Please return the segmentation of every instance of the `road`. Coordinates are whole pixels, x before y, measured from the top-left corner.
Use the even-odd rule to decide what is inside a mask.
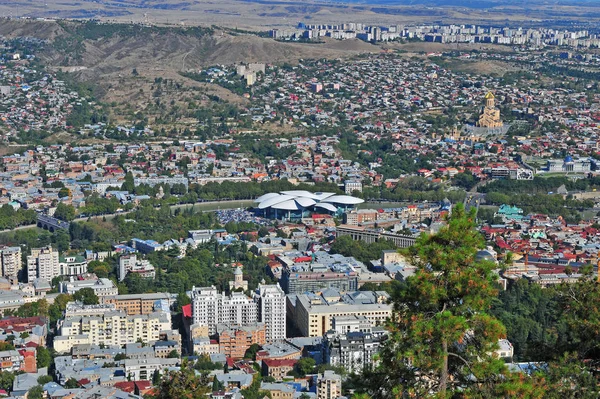
[[[253,200],[229,200],[225,201],[213,201],[201,202],[193,204],[178,204],[169,206],[172,209],[180,209],[193,207],[196,210],[200,210],[210,212],[220,210],[225,210],[241,208],[250,206],[253,202]],[[73,222],[86,221],[89,219],[95,219],[104,218],[109,220],[119,215],[125,215],[136,210],[131,211],[123,212],[111,214],[90,216],[91,217],[80,217],[73,220]],[[0,234],[20,230],[36,228],[37,224],[21,226],[11,229],[1,230]]]
[[[485,199],[485,193],[476,193],[468,192],[464,202],[465,208],[468,212],[472,207],[476,207],[478,211],[482,201]]]

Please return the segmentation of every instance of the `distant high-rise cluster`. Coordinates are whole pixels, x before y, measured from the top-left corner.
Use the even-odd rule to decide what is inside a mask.
[[[328,37],[341,40],[346,39],[358,39],[370,42],[417,39],[429,42],[446,43],[483,43],[513,45],[529,45],[537,47],[546,46],[565,46],[575,48],[600,47],[600,37],[585,30],[571,31],[546,28],[526,29],[521,28],[481,26],[475,25],[428,25],[406,26],[397,25],[375,26],[357,23],[344,23],[342,24],[325,24],[317,25],[299,24],[297,28],[281,29],[271,29],[270,36],[277,40],[314,40],[323,37]]]

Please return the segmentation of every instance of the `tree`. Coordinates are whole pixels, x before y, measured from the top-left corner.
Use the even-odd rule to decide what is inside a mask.
[[[9,339],[12,337],[14,341],[14,335],[13,337],[12,335],[7,337],[7,341],[0,341],[0,351],[14,350],[15,349],[13,343],[12,345],[12,340]]]
[[[400,395],[423,397],[428,396],[447,398],[460,391],[464,396],[473,390],[496,390],[501,385],[494,382],[502,381],[506,384],[511,380],[505,377],[508,373],[502,360],[495,358],[493,354],[498,345],[498,339],[505,337],[505,330],[502,324],[486,312],[496,294],[494,269],[496,265],[489,261],[475,261],[475,254],[484,244],[483,238],[475,229],[475,210],[466,213],[462,204],[458,204],[447,219],[448,225],[434,235],[422,235],[406,254],[417,268],[415,275],[407,278],[406,285],[394,296],[394,313],[389,325],[390,337],[382,351],[380,369],[385,377],[373,385],[380,396],[382,390]]]
[[[54,213],[54,217],[61,220],[66,221],[71,221],[76,218],[75,217],[75,213],[76,215],[75,209],[72,205],[68,205],[61,202],[58,204]]]
[[[127,358],[126,354],[122,353],[117,353],[114,358],[115,361],[119,361],[127,359]]]
[[[36,363],[38,368],[50,367],[53,361],[53,358],[51,353],[49,349],[43,346],[39,346],[37,349],[36,359]]]
[[[545,398],[551,399],[578,398],[587,399],[594,399],[600,397],[600,389],[597,378],[587,364],[578,359],[577,354],[571,353],[567,353],[555,362],[550,362],[545,372],[541,373],[540,377],[543,378],[548,387]]]
[[[471,190],[477,183],[477,179],[472,173],[468,172],[460,173],[455,175],[452,179],[452,183],[457,186],[463,188],[467,190]]]
[[[70,195],[71,194],[69,189],[65,187],[63,187],[59,190],[58,195],[58,197],[61,198],[69,197]]]
[[[168,354],[167,358],[179,358],[180,356],[177,350],[173,350]]]
[[[263,226],[259,228],[258,232],[258,236],[261,237],[261,238],[266,236],[269,235],[269,229],[267,227]]]
[[[12,390],[13,384],[15,377],[16,376],[12,373],[7,371],[0,371],[0,389],[3,389],[8,392]]]
[[[38,384],[43,386],[45,384],[53,381],[53,379],[51,376],[47,375],[43,376],[39,376],[37,380]]]
[[[28,399],[43,399],[44,395],[44,391],[42,387],[40,385],[36,385],[28,391],[27,396]]]
[[[244,358],[249,359],[256,360],[256,355],[259,350],[260,350],[260,346],[258,344],[254,343],[247,349],[245,353]]]
[[[69,389],[75,389],[80,387],[80,385],[78,381],[74,378],[70,377],[66,382],[65,381],[64,388]]]
[[[159,370],[157,369],[155,369],[153,373],[152,382],[155,386],[159,384],[160,383],[161,375]]]
[[[125,178],[125,180],[121,187],[121,190],[126,191],[130,193],[133,193],[135,189],[134,178],[133,174],[131,172],[127,172]]]
[[[182,292],[178,294],[177,299],[177,310],[180,314],[182,311],[182,307],[191,304],[191,300],[188,295],[184,292]]]
[[[569,340],[572,347],[567,347],[564,349],[577,351],[581,359],[593,359],[600,362],[600,308],[597,304],[600,300],[600,285],[594,277],[591,266],[584,266],[578,269],[584,275],[578,282],[571,284],[564,284],[557,287],[558,304],[561,311],[561,318],[565,323],[571,335]]]
[[[224,384],[220,382],[218,378],[217,379],[216,376],[213,378],[212,391],[215,392],[220,391],[224,389]]]
[[[87,287],[82,289],[81,289],[76,292],[73,294],[73,298],[77,301],[81,301],[84,305],[94,305],[99,303],[99,299],[95,292],[92,288]]]
[[[208,375],[205,373],[200,376],[196,376],[194,369],[184,362],[179,371],[169,371],[163,375],[157,387],[157,392],[149,397],[155,399],[170,399],[174,398],[191,399],[204,399],[210,391]]]
[[[296,364],[296,368],[298,372],[301,376],[306,376],[304,375],[310,374],[314,371],[316,364],[315,360],[312,358],[308,357],[304,357],[304,358],[299,359],[297,363]]]
[[[60,294],[56,296],[53,304],[48,307],[48,312],[51,322],[53,323],[57,321],[61,318],[63,313],[66,308],[67,303],[73,300],[72,296],[68,294]]]
[[[112,270],[112,267],[107,262],[97,261],[99,260],[94,260],[88,263],[88,272],[96,274],[99,278],[108,278],[109,275]]]

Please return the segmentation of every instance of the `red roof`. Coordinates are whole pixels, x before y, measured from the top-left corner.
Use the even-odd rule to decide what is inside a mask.
[[[136,392],[135,391],[135,383],[131,381],[122,381],[124,382],[119,382],[115,383],[115,387],[125,392],[132,393]]]
[[[35,357],[36,353],[35,351],[28,350],[22,349],[18,351],[24,358],[31,357]]]
[[[303,257],[298,257],[294,259],[294,261],[295,263],[310,262],[312,261],[312,257],[310,256],[301,256]]]
[[[297,359],[263,359],[262,362],[266,364],[267,367],[280,367],[285,366],[292,367],[297,363]]]
[[[150,381],[140,380],[142,381],[135,381],[135,384],[138,389],[138,390],[142,391],[150,388],[152,385]]]

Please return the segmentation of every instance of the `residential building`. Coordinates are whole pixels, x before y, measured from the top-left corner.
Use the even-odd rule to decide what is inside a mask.
[[[90,312],[86,315],[71,315],[67,313],[64,319],[58,323],[58,333],[54,340],[54,349],[60,353],[69,352],[74,345],[82,344],[123,346],[128,343],[140,341],[144,343],[150,343],[160,339],[160,333],[171,329],[171,320],[170,313],[164,312],[157,312],[145,315],[128,316],[124,311],[108,311],[101,309],[94,314],[97,305],[82,306],[83,310]]]
[[[264,323],[256,323],[252,325],[242,326],[230,326],[221,324],[217,326],[217,331],[219,346],[219,352],[231,358],[238,359],[243,358],[246,352],[253,344],[257,344],[261,346],[266,344],[265,338],[266,332]]]
[[[274,285],[264,285],[260,284],[255,294],[255,300],[258,306],[258,320],[266,325],[266,341],[270,343],[281,340],[286,339],[286,297],[284,291],[278,284]]]
[[[27,277],[29,282],[31,282],[37,278],[43,279],[49,281],[60,275],[59,252],[50,246],[42,248],[32,249],[30,254],[27,258]]]
[[[326,370],[323,374],[318,374],[317,379],[317,399],[336,399],[342,395],[342,387],[341,376],[330,370]]]
[[[168,310],[175,303],[177,296],[173,294],[165,293],[149,293],[145,294],[127,294],[102,297],[102,302],[106,304],[114,304],[117,310],[122,310],[128,315],[136,315],[140,314],[144,315],[152,313],[158,310]]]
[[[127,254],[129,255],[124,255],[119,258],[119,281],[123,281],[128,273],[135,273],[139,275],[144,278],[155,278],[155,270],[153,265],[147,260],[141,260],[136,258],[138,257],[134,254]]]
[[[5,311],[14,311],[24,304],[25,304],[25,300],[23,292],[8,290],[0,290],[0,314],[4,314]]]
[[[97,278],[95,279],[75,280],[67,282],[60,282],[60,292],[69,294],[73,294],[78,291],[84,288],[91,288],[98,297],[106,297],[118,295],[118,290],[115,284],[110,279],[104,278]]]
[[[322,336],[333,327],[333,318],[341,316],[365,316],[373,326],[381,325],[391,316],[392,310],[391,305],[387,304],[388,294],[381,292],[375,292],[361,291],[344,294],[337,297],[333,296],[327,298],[314,294],[304,294],[288,296],[288,316],[294,323],[303,336],[311,337]]]
[[[282,383],[261,383],[260,390],[268,391],[271,395],[271,399],[293,399],[295,391],[291,385]]]
[[[5,247],[0,250],[0,254],[2,265],[2,276],[12,282],[17,282],[18,274],[22,268],[22,264],[21,247]]]
[[[145,254],[148,253],[164,250],[164,246],[155,241],[151,240],[142,240],[137,238],[131,239],[133,248],[140,252]]]
[[[324,352],[323,358],[326,364],[330,364],[336,366],[341,366],[350,373],[356,373],[360,374],[364,368],[370,368],[374,366],[374,355],[378,353],[381,344],[385,336],[385,330],[380,327],[376,327],[372,331],[364,332],[359,331],[355,332],[339,333],[332,330],[326,334],[323,342]]]
[[[339,334],[345,334],[353,332],[370,332],[372,329],[372,324],[366,316],[362,315],[353,315],[351,316],[337,316],[333,318],[332,323],[332,330]]]
[[[202,355],[206,354],[209,355],[216,354],[220,353],[219,343],[215,340],[212,340],[208,337],[197,337],[192,339],[193,353],[196,355]]]
[[[355,271],[346,273],[329,271],[320,272],[310,271],[297,272],[287,268],[283,273],[281,281],[283,290],[288,294],[299,294],[305,292],[316,291],[327,288],[335,288],[344,291],[353,291],[358,289],[358,275]]]
[[[165,369],[175,368],[180,363],[180,359],[176,358],[150,358],[148,359],[127,359],[123,361],[125,372],[126,375],[133,380],[152,380],[155,371],[157,370],[160,372]]]
[[[282,381],[294,367],[298,360],[294,359],[263,359],[261,362],[261,368],[263,377],[273,377],[277,381]]]
[[[14,350],[0,351],[0,370],[5,371],[12,372],[21,371],[24,364],[24,358],[18,351],[13,349]]]
[[[244,326],[257,322],[257,304],[251,299],[244,294],[239,292],[234,292],[227,296],[218,292],[216,288],[213,286],[211,287],[198,288],[194,287],[191,292],[192,306],[192,316],[194,324],[204,325],[208,326],[209,334],[216,334],[218,324],[224,324]]]
[[[345,193],[349,195],[353,194],[354,191],[362,192],[363,187],[362,183],[358,180],[348,180],[344,182],[344,189]]]

